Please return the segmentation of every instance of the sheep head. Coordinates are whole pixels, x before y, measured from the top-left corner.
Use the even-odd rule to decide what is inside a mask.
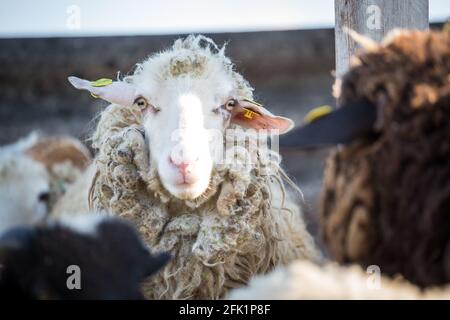
[[[285,133],[293,127],[292,120],[283,117],[275,116],[258,104],[252,101],[252,89],[244,78],[233,70],[233,64],[224,54],[224,48],[218,48],[211,39],[201,36],[190,36],[183,40],[177,40],[171,49],[152,56],[137,66],[134,74],[126,77],[121,81],[112,82],[105,85],[69,76],[69,80],[76,88],[87,90],[93,94],[111,103],[130,108],[138,108],[141,113],[141,122],[144,129],[150,155],[150,166],[157,169],[159,178],[164,188],[177,198],[190,200],[198,197],[206,191],[210,183],[212,171],[222,158],[218,157],[221,153],[216,150],[216,146],[222,146],[221,140],[228,128],[238,126],[260,130],[267,129],[276,134]]]
[[[9,152],[4,152],[4,146],[0,151],[0,204],[1,208],[0,217],[0,234],[9,228],[17,225],[28,224],[33,224],[44,218],[47,213],[47,203],[50,190],[49,175],[44,165],[26,156],[20,151]]]
[[[2,209],[0,213],[0,233],[6,229],[16,225],[26,225],[36,223],[46,216],[50,208],[65,191],[66,186],[74,181],[90,161],[90,153],[78,140],[68,137],[57,136],[53,137],[41,137],[35,134],[29,136],[15,143],[0,148],[0,205]]]

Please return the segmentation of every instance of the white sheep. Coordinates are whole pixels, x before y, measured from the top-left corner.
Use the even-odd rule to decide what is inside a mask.
[[[0,147],[0,233],[6,229],[16,225],[35,223],[46,215],[58,198],[62,195],[69,184],[75,180],[90,161],[89,151],[78,141],[72,138],[64,137],[41,137],[36,134],[33,134],[11,145]],[[21,211],[20,215],[13,214]]]
[[[244,285],[255,274],[267,272],[277,265],[286,264],[297,258],[320,260],[321,256],[305,226],[300,208],[300,196],[285,191],[283,177],[293,185],[279,165],[280,157],[276,150],[261,147],[261,141],[254,130],[269,129],[276,142],[276,135],[289,131],[294,126],[290,119],[274,115],[260,105],[252,101],[253,90],[245,79],[234,70],[234,66],[224,53],[225,48],[218,48],[211,39],[201,36],[191,36],[176,41],[171,49],[153,55],[137,66],[133,74],[115,82],[103,79],[93,82],[73,77],[68,79],[76,88],[88,90],[93,95],[111,103],[102,114],[93,139],[93,147],[99,150],[95,162],[95,172],[89,195],[91,206],[97,210],[107,210],[133,221],[148,243],[155,251],[170,251],[175,258],[144,287],[148,298],[221,298],[229,289]]]

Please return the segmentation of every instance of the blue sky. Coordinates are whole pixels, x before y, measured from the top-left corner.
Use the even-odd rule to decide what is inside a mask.
[[[332,27],[334,22],[334,0],[187,0],[87,0],[2,0],[2,9],[0,13],[0,37],[20,37],[101,35],[168,34],[172,33],[277,30]],[[430,0],[430,21],[443,21],[450,16],[450,0]],[[74,27],[74,17],[80,22],[79,27]],[[73,10],[72,4],[78,9]]]

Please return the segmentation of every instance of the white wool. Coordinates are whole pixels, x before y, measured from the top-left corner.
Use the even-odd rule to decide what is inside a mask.
[[[72,215],[62,215],[57,219],[53,221],[53,224],[56,224],[64,226],[78,233],[88,235],[95,236],[97,231],[98,226],[110,216],[105,213],[90,214],[86,213],[79,213]]]
[[[358,265],[343,266],[330,262],[322,266],[306,261],[296,261],[285,267],[279,267],[268,275],[258,276],[251,280],[248,286],[233,290],[228,296],[230,300],[277,300],[300,299],[373,299],[377,300],[392,299],[450,299],[450,287],[434,288],[423,291],[418,287],[400,278],[390,278],[365,271]]]
[[[253,90],[243,78],[241,75],[233,71],[234,67],[229,58],[225,57],[225,45],[221,49],[209,38],[202,36],[190,36],[185,39],[178,39],[171,48],[160,53],[148,57],[143,63],[137,64],[134,74],[125,78],[125,81],[130,82],[139,87],[142,93],[154,98],[156,105],[159,101],[158,98],[160,94],[159,90],[161,81],[169,80],[175,80],[177,76],[181,75],[200,76],[204,79],[205,91],[210,91],[211,88],[218,92],[228,92],[234,90],[241,90],[245,88],[245,95],[251,98]],[[180,82],[174,82],[173,88],[177,90],[183,90],[182,78]],[[216,102],[220,102],[220,96],[215,96]],[[233,82],[237,84],[237,87],[232,87]]]

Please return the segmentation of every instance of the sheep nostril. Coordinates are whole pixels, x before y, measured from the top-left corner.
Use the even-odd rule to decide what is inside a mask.
[[[190,164],[188,163],[182,163],[178,165],[177,166],[180,172],[184,175],[190,171],[189,168]]]
[[[183,162],[175,161],[170,155],[168,158],[169,163],[173,166],[177,168],[180,173],[184,176],[191,173],[193,165],[199,161],[200,157],[198,157],[194,160],[196,161]]]

